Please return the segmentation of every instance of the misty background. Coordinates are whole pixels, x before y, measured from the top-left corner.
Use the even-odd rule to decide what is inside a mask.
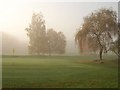
[[[25,28],[31,23],[32,14],[35,12],[39,13],[40,11],[43,14],[47,29],[50,28],[52,28],[57,31],[62,31],[65,35],[67,39],[67,43],[65,56],[66,55],[80,55],[78,47],[76,46],[74,38],[78,28],[82,25],[83,21],[83,18],[88,15],[95,10],[97,10],[101,8],[114,8],[112,9],[118,12],[118,3],[116,2],[41,2],[35,1],[37,2],[30,1],[26,2],[20,1],[15,1],[13,2],[9,1],[7,2],[3,2],[5,3],[1,6],[4,7],[1,9],[3,13],[2,13],[0,17],[2,22],[0,22],[1,26],[0,29],[2,33],[2,54],[5,55],[12,55],[12,51],[14,47],[15,51],[15,55],[27,55],[28,53],[28,47],[29,39],[26,34]]]

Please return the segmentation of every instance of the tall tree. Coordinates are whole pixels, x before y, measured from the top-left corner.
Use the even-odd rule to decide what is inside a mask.
[[[42,13],[33,13],[31,23],[27,29],[26,27],[27,34],[30,40],[29,43],[29,47],[28,45],[29,49],[29,52],[32,54],[39,54],[37,55],[46,53],[47,42],[46,37],[46,30],[45,21],[44,21]]]
[[[50,51],[48,52],[55,53],[56,53],[57,40],[58,36],[56,31],[55,31],[51,28],[52,29],[48,29],[47,34],[49,43],[48,44],[49,49]]]
[[[66,41],[65,35],[61,32],[58,32],[58,34],[55,30],[51,29],[48,29],[47,34],[49,43],[48,44],[49,49],[50,51],[48,52],[55,54],[61,54],[65,53]]]
[[[91,49],[97,51],[99,50],[99,54],[100,60],[102,60],[102,56],[103,52],[107,53],[107,51],[108,51],[110,47],[112,42],[114,42],[114,39],[117,35],[117,28],[118,30],[117,21],[117,16],[116,12],[111,9],[107,9],[103,8],[101,9],[100,9],[89,15],[84,18],[84,22],[81,29],[80,29],[76,35],[75,40],[78,44],[80,48],[81,51],[83,52],[85,48],[84,45],[88,44],[87,45],[87,49]]]
[[[65,52],[66,46],[66,39],[65,35],[61,32],[58,32],[58,36],[57,45],[57,51],[56,49],[57,53],[62,54],[66,53]]]

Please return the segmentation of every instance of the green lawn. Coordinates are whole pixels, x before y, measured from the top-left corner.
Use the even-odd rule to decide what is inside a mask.
[[[60,87],[67,88],[109,88],[113,88],[118,87],[118,77],[117,58],[112,56],[108,56],[104,57],[104,63],[102,64],[94,62],[93,61],[97,56],[96,57],[90,56],[84,57],[86,56],[50,56],[52,57],[46,56],[36,56],[38,57],[32,56],[17,56],[13,57],[7,56],[3,56],[2,63],[3,64],[2,69],[3,70],[2,73],[2,82],[3,88],[27,88],[25,87],[32,88],[62,88]]]

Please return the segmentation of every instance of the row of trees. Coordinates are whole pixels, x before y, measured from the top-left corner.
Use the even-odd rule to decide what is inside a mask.
[[[118,51],[118,47],[119,39],[118,37],[120,33],[119,30],[120,24],[118,23],[117,14],[115,10],[102,8],[96,11],[85,17],[84,16],[84,21],[81,28],[80,27],[76,35],[75,40],[78,45],[80,49],[81,54],[83,54],[85,52],[95,52],[93,53],[99,52],[99,57],[101,61],[102,59],[102,55],[103,53],[107,53],[109,51],[113,51],[116,55],[120,56],[120,54]],[[49,53],[49,54],[53,53],[56,54],[61,54],[65,53],[66,41],[65,35],[61,32],[57,32],[53,29],[47,29],[46,31],[45,21],[41,13],[36,14],[35,12],[32,17],[31,23],[27,29],[26,27],[27,34],[30,40],[29,45],[29,52],[32,54],[45,54]]]
[[[75,40],[79,46],[80,48],[81,54],[82,54],[86,51],[99,52],[100,61],[101,59],[102,61],[102,56],[103,52],[106,53],[109,51],[112,51],[119,56],[120,56],[118,52],[118,35],[119,37],[118,33],[119,29],[118,26],[117,13],[111,9],[107,9],[101,8],[103,9],[98,9],[100,10],[93,12],[95,13],[92,13],[84,18],[84,22],[82,26],[79,30],[76,35]]]
[[[66,38],[64,34],[61,32],[57,32],[53,29],[47,29],[46,31],[45,19],[44,21],[42,13],[33,13],[31,23],[27,29],[26,27],[27,34],[30,40],[29,43],[29,53],[32,54],[39,54],[37,55],[43,54],[47,54],[51,55],[52,53],[55,54],[61,54],[65,53],[66,42]]]

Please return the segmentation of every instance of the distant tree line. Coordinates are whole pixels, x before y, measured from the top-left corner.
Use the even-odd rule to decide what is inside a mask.
[[[56,32],[54,29],[50,28],[52,29],[47,29],[46,31],[45,19],[44,21],[42,13],[33,13],[31,23],[27,29],[26,27],[27,35],[29,38],[29,44],[28,49],[29,47],[29,53],[31,54],[35,54],[40,55],[47,54],[51,55],[52,54],[64,54],[65,52],[66,43],[66,39],[65,35],[61,32]]]

